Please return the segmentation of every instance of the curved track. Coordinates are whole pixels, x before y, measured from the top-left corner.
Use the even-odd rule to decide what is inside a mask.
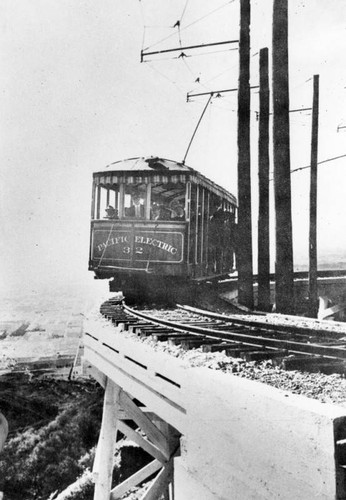
[[[231,356],[242,357],[248,360],[280,359],[286,368],[298,367],[304,369],[313,366],[321,370],[345,372],[346,350],[346,330],[334,331],[329,327],[322,328],[322,322],[316,328],[316,322],[304,319],[304,324],[268,323],[268,316],[259,316],[249,319],[245,317],[222,315],[185,306],[179,306],[175,309],[163,310],[138,310],[125,305],[115,306],[109,301],[101,306],[101,312],[115,323],[140,336],[153,336],[157,341],[162,340],[187,348],[201,347],[205,352],[224,351]]]

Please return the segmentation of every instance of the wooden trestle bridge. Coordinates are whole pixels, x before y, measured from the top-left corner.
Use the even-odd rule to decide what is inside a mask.
[[[100,325],[87,329],[98,334],[85,333],[84,356],[86,371],[104,387],[105,393],[102,423],[93,472],[95,483],[95,500],[114,500],[122,497],[128,490],[141,483],[158,471],[159,471],[151,485],[141,500],[153,500],[163,496],[166,500],[174,498],[173,472],[174,466],[174,457],[180,454],[180,437],[184,432],[186,413],[184,406],[184,367],[176,359],[156,353],[129,339],[122,339],[107,331],[100,331]],[[153,457],[153,461],[121,484],[111,490],[114,454],[118,430],[136,443]],[[127,419],[134,421],[138,428],[135,430],[126,423]]]

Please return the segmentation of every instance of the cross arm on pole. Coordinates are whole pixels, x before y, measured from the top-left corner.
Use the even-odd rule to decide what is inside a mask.
[[[194,49],[200,48],[217,46],[229,44],[234,44],[239,42],[239,40],[227,40],[229,41],[216,42],[204,44],[200,44],[182,47],[181,46],[176,48],[166,49],[161,50],[157,51],[153,51],[147,52],[144,50],[141,51],[141,62],[144,62],[144,58],[147,56],[155,55],[174,52],[179,51]]]
[[[226,89],[213,91],[200,93],[193,93],[195,94],[189,93],[187,95],[187,102],[189,102],[189,99],[193,97],[197,97],[207,95],[214,95],[218,96],[218,94],[220,94],[228,92],[234,92],[238,91],[238,88],[235,88],[231,89]],[[257,89],[260,87],[258,86],[251,86],[250,89]]]

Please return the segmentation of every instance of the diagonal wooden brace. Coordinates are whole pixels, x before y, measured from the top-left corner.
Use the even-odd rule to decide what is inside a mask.
[[[155,458],[162,464],[166,464],[167,460],[160,450],[137,432],[130,427],[122,421],[118,421],[118,430],[128,437],[128,438],[136,443],[140,447]]]
[[[119,401],[120,405],[129,417],[137,423],[137,424],[147,436],[150,441],[158,448],[159,448],[166,459],[170,459],[170,448],[169,443],[166,437],[152,422],[137,406],[125,392],[121,390],[120,392]]]
[[[158,474],[149,488],[139,500],[156,500],[162,497],[161,496],[166,494],[169,485],[173,479],[173,459],[171,459],[161,470]]]
[[[162,464],[158,460],[154,460],[127,479],[120,484],[115,487],[111,492],[110,499],[112,500],[116,500],[122,497],[129,489],[134,487],[138,485],[147,479],[161,468],[162,468]]]

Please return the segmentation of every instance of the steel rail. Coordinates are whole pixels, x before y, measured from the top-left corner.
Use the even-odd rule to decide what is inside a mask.
[[[178,331],[185,332],[196,335],[201,335],[207,338],[215,338],[224,341],[231,340],[254,346],[259,346],[263,348],[286,350],[292,353],[296,353],[320,356],[323,356],[328,358],[346,360],[346,348],[341,347],[329,346],[312,343],[306,343],[287,340],[275,339],[263,336],[257,336],[249,334],[233,332],[230,330],[222,331],[209,328],[201,327],[184,323],[179,323],[157,318],[130,308],[124,304],[124,309],[131,315],[144,319],[154,324],[164,325]],[[249,325],[244,319],[242,324],[251,328],[256,325]],[[273,325],[270,325],[264,324],[267,331],[271,329]]]
[[[200,309],[185,305],[181,305],[177,304],[176,307],[183,310],[189,311],[193,313],[216,319],[222,319],[223,321],[246,326],[256,327],[260,329],[269,330],[277,332],[296,334],[305,334],[312,333],[313,329],[309,326],[277,324],[270,323],[263,321],[239,318],[237,315],[226,315]],[[345,332],[338,332],[332,331],[326,328],[318,328],[318,335],[322,336],[335,337],[342,335],[346,336],[346,322],[345,325]],[[303,318],[307,321],[312,321],[311,318]],[[258,315],[258,317],[264,317],[263,313],[262,315]]]

